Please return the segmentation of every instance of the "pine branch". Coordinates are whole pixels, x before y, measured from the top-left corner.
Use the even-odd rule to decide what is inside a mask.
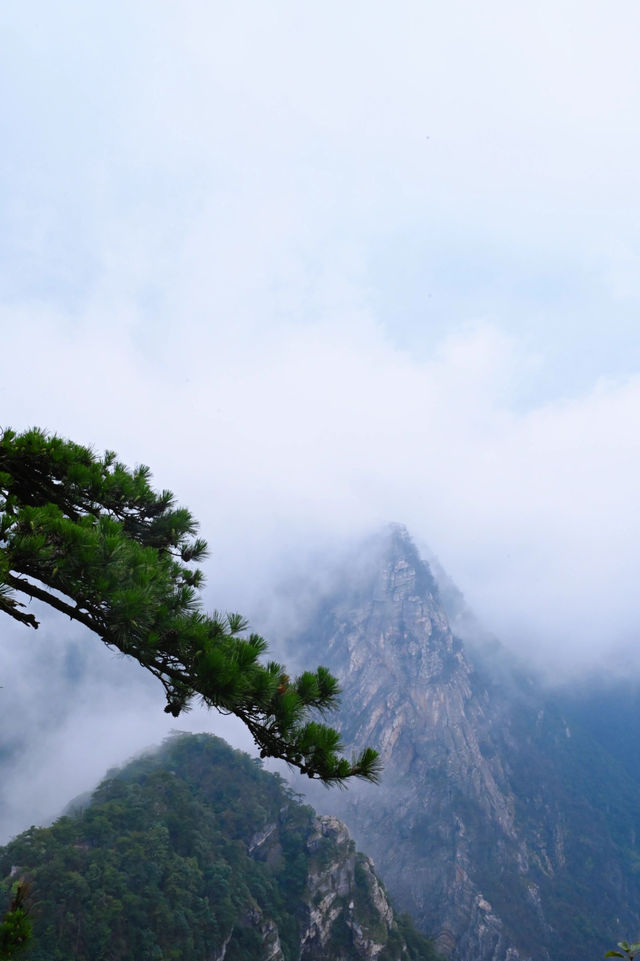
[[[312,777],[339,785],[352,776],[377,780],[377,754],[369,749],[350,762],[340,756],[340,737],[335,730],[308,718],[335,708],[340,693],[336,679],[323,667],[292,680],[280,663],[259,660],[266,652],[266,642],[257,634],[239,637],[249,626],[239,614],[201,613],[201,571],[188,565],[206,556],[206,541],[196,537],[198,525],[188,510],[177,506],[170,491],[155,492],[150,485],[150,470],[142,465],[130,472],[111,451],[98,458],[92,450],[35,429],[19,435],[9,429],[0,434],[0,611],[35,629],[39,621],[10,592],[17,592],[39,601],[87,627],[107,644],[134,658],[160,681],[167,697],[166,711],[177,717],[197,695],[210,708],[237,715],[247,725],[263,755],[278,757]]]
[[[39,625],[39,623],[33,614],[20,611],[18,609],[26,606],[12,597],[0,596],[0,610],[20,622],[37,629]]]
[[[5,577],[5,582],[15,590],[22,592],[35,599],[42,601],[72,619],[82,623],[94,632],[100,633],[95,620],[88,614],[77,607],[73,607],[47,591],[33,584],[25,578],[16,577],[9,573]],[[33,617],[34,622],[32,626],[37,627],[38,623]]]

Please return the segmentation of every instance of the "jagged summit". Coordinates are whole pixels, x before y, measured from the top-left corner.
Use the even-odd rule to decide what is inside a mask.
[[[389,564],[387,571],[390,575],[409,579],[416,593],[424,595],[429,594],[438,599],[439,592],[437,583],[428,564],[420,555],[416,546],[405,525],[393,522],[381,536],[381,549]]]
[[[371,744],[380,751],[384,765],[382,790],[359,789],[325,796],[316,802],[347,820],[359,844],[371,852],[393,896],[436,940],[441,950],[458,961],[577,961],[587,955],[595,957],[640,925],[640,878],[627,867],[630,849],[640,860],[640,818],[635,800],[637,787],[620,767],[611,781],[611,762],[581,731],[569,727],[562,715],[534,686],[521,680],[495,648],[475,649],[472,660],[452,630],[432,571],[420,556],[405,526],[395,524],[367,540],[344,563],[296,636],[306,658],[317,657],[339,677],[343,690],[340,725],[347,748]]]
[[[439,601],[437,586],[428,566],[420,557],[405,527],[394,525],[366,541],[359,561],[335,581],[335,586],[314,611],[308,631],[299,636],[300,647],[323,651],[323,660],[342,680],[345,700],[349,702],[349,710],[342,713],[344,738],[351,745],[375,743],[386,766],[393,756],[395,768],[407,768],[412,762],[416,732],[422,728],[429,738],[434,725],[423,723],[425,712],[430,715],[430,692],[440,680],[450,682],[456,677],[463,690],[468,687],[469,668],[458,644],[450,631],[446,615]],[[394,711],[394,724],[389,728],[387,712],[381,706]]]

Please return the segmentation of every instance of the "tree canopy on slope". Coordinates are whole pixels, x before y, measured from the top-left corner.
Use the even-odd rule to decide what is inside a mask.
[[[0,850],[0,904],[9,897],[18,871],[29,881],[33,908],[33,937],[28,948],[27,961],[143,961],[147,959],[255,961],[266,957],[360,959],[373,956],[367,949],[373,939],[382,947],[377,961],[438,961],[432,946],[405,917],[388,917],[364,855],[356,854],[350,841],[321,833],[314,812],[277,776],[263,771],[260,764],[211,735],[172,735],[159,750],[141,756],[118,771],[111,770],[88,802],[78,801],[71,812],[49,827],[29,829]],[[324,941],[313,936],[321,926]]]

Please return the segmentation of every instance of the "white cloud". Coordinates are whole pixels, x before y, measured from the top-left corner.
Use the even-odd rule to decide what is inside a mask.
[[[638,569],[637,445],[640,392],[634,267],[638,245],[638,8],[630,3],[543,3],[527,10],[496,0],[487,6],[367,3],[304,8],[287,0],[231,6],[139,1],[100,8],[70,1],[53,6],[38,2],[14,5],[0,13],[11,41],[1,67],[6,148],[0,160],[0,330],[2,337],[1,422],[21,428],[37,424],[152,467],[158,487],[170,487],[195,512],[215,552],[207,566],[209,603],[252,612],[291,563],[390,520],[402,521],[437,553],[489,627],[556,666],[594,663],[613,647],[632,644],[639,615],[633,572]],[[147,738],[147,688],[135,688],[142,711],[119,707],[122,724],[110,714],[111,675],[69,715],[57,696],[47,717],[36,710],[29,723],[61,733],[43,752],[111,762],[127,745],[126,729],[137,727],[136,745]],[[4,671],[27,705],[41,701],[38,680],[31,700],[12,641]],[[86,730],[105,746],[98,754],[87,750]],[[37,751],[24,761],[35,780]]]
[[[38,394],[15,402],[22,379],[18,369],[8,373],[6,415],[24,408],[17,426],[39,422],[84,441],[118,448],[129,461],[150,462],[159,486],[171,486],[200,518],[215,551],[210,565],[210,596],[216,605],[246,605],[271,578],[272,567],[301,542],[360,533],[391,518],[401,520],[432,547],[482,615],[514,644],[523,636],[551,658],[588,657],[626,639],[638,614],[633,574],[640,542],[640,519],[635,502],[640,459],[635,441],[640,427],[640,380],[601,382],[581,397],[516,412],[510,402],[521,372],[530,362],[517,345],[486,324],[448,338],[433,357],[421,363],[390,345],[379,328],[362,314],[314,326],[282,328],[243,344],[241,357],[213,330],[184,326],[154,370],[120,331],[110,338],[88,327],[36,351]],[[167,376],[171,361],[181,375]]]

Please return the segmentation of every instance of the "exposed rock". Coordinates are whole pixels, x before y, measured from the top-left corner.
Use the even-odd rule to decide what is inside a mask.
[[[571,933],[579,926],[590,934],[590,955],[596,956],[624,935],[624,927],[609,926],[601,892],[607,886],[607,905],[621,899],[615,917],[626,912],[627,933],[639,926],[637,881],[624,875],[627,852],[612,839],[612,828],[584,790],[579,797],[564,780],[568,766],[580,784],[592,785],[594,754],[552,706],[500,661],[476,649],[472,660],[450,629],[435,580],[404,529],[395,527],[388,537],[370,542],[368,558],[335,577],[336,586],[311,615],[309,628],[296,635],[305,658],[322,649],[322,661],[341,679],[343,694],[340,720],[345,743],[356,750],[369,744],[379,749],[385,767],[382,788],[357,787],[341,794],[310,793],[315,805],[345,818],[359,845],[371,853],[397,904],[434,938],[440,950],[458,961],[577,961],[585,956],[585,942]],[[587,859],[598,859],[600,879],[588,878],[591,889],[576,877]],[[616,788],[607,789],[611,805],[616,801]],[[621,790],[631,799],[622,771]],[[600,930],[593,930],[593,918],[599,917]],[[638,820],[636,804],[629,816]],[[612,859],[620,866],[609,872]]]
[[[330,958],[334,961],[346,961],[351,958],[366,961],[375,961],[388,944],[389,936],[396,926],[393,912],[369,858],[356,852],[354,844],[345,825],[335,817],[325,815],[314,818],[314,829],[307,839],[306,846],[311,856],[306,899],[308,913],[301,939],[300,961]]]
[[[283,952],[276,923],[272,919],[266,918],[256,903],[249,907],[241,920],[242,925],[252,927],[259,933],[262,943],[259,961],[285,961],[285,956]],[[233,930],[225,943],[225,951],[233,935]]]

